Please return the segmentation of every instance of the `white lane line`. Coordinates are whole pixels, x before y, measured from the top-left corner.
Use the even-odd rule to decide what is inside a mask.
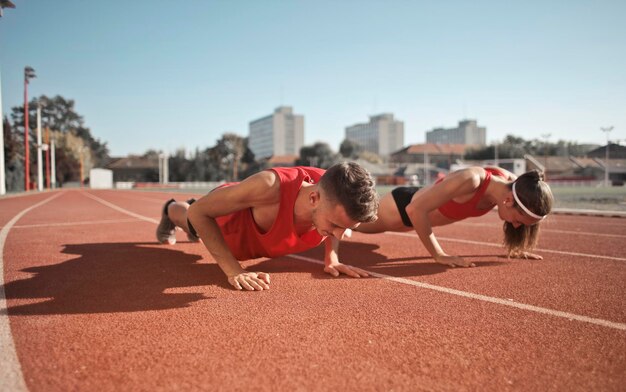
[[[626,261],[626,258],[582,253],[561,251],[555,250],[535,248],[536,252],[542,252],[559,254],[571,256],[587,257],[589,258],[604,259],[622,261]],[[503,246],[500,244],[496,244],[487,242],[467,240],[445,237],[436,236],[438,240],[441,240],[469,244],[502,248]],[[417,234],[394,232],[386,232],[383,234],[391,235],[413,237],[418,239]]]
[[[123,223],[134,222],[138,219],[128,219],[104,220],[75,222],[57,223],[34,224],[30,225],[16,225],[12,228],[18,229],[19,228],[29,228],[50,227],[68,226],[87,225],[101,224],[118,223]]]
[[[626,331],[626,324],[595,318],[570,313],[536,306],[517,302],[510,300],[482,295],[430,284],[413,280],[391,276],[366,270],[368,274],[383,279],[399,283],[436,291],[459,296],[497,304],[548,315],[599,325],[605,327]],[[323,261],[298,255],[289,255],[289,257],[312,263],[323,265]]]
[[[588,236],[614,237],[619,238],[626,238],[626,235],[618,234],[610,234],[589,232],[551,229],[542,227],[540,232],[544,233],[547,232],[565,234],[572,234]],[[456,222],[455,225],[462,226],[484,227],[488,227],[497,228],[493,224],[481,223],[474,223]]]
[[[9,232],[16,222],[24,215],[30,211],[60,196],[63,193],[58,193],[46,199],[23,210],[11,219],[0,231],[0,310],[4,310],[0,315],[0,390],[5,391],[27,391],[20,364],[17,355],[11,331],[6,300],[4,277],[4,247]]]
[[[626,324],[614,322],[606,320],[593,318],[531,305],[516,302],[499,298],[481,295],[429,284],[402,278],[399,278],[374,272],[366,271],[373,276],[403,284],[407,284],[419,287],[484,301],[514,307],[521,309],[550,315],[594,324],[616,329],[626,330]],[[90,194],[89,196],[114,209],[135,217],[141,217],[141,219],[157,223],[157,221],[134,213],[105,201]],[[317,264],[324,264],[323,261],[318,260],[297,255],[287,255],[290,257]],[[407,236],[412,235],[405,233],[386,233],[389,234],[403,234]],[[480,243],[484,245],[489,243]],[[494,246],[492,243],[488,245]]]
[[[164,198],[159,198],[155,197],[153,198],[138,196],[136,196],[136,193],[129,194],[127,193],[115,193],[118,195],[122,196],[127,199],[132,200],[142,200],[156,203],[162,205],[164,204]]]
[[[100,198],[94,195],[85,192],[84,195],[105,205],[111,208],[141,220],[157,224],[160,223],[155,219],[151,218],[140,215],[122,208],[118,206]]]

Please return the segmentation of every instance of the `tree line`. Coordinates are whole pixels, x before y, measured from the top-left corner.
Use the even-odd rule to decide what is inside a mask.
[[[66,182],[79,181],[81,154],[85,167],[91,167],[99,165],[108,158],[109,152],[106,143],[93,137],[83,118],[75,110],[75,101],[58,95],[53,97],[42,95],[31,100],[28,105],[29,137],[29,177],[35,182],[37,174],[37,107],[41,108],[42,138],[44,144],[46,127],[49,129],[50,139],[54,139],[55,143],[56,181],[61,186]],[[24,178],[24,158],[25,154],[24,137],[24,105],[11,108],[11,122],[6,116],[3,120],[4,128],[5,167],[7,191],[23,191],[25,187]],[[44,178],[46,174],[44,169]]]

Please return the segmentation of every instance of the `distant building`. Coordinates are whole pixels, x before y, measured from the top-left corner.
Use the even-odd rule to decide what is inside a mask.
[[[426,143],[449,144],[482,145],[486,145],[486,127],[478,127],[476,120],[464,120],[459,122],[459,127],[447,129],[441,128],[437,128],[427,132],[426,135]]]
[[[159,182],[159,167],[158,158],[133,156],[118,158],[113,158],[105,167],[113,172],[113,182]]]
[[[426,144],[414,144],[397,151],[391,154],[390,161],[397,164],[410,163],[418,163],[434,165],[439,168],[449,169],[451,165],[455,164],[464,158],[465,153],[469,146],[461,144],[440,144],[428,143]]]
[[[610,143],[609,145],[600,147],[588,152],[587,156],[591,158],[596,158],[605,159],[607,147],[609,151],[609,159],[626,159],[626,146],[622,146],[614,143]]]
[[[361,145],[365,151],[369,151],[382,156],[387,156],[403,147],[404,143],[404,122],[395,120],[393,114],[386,113],[375,116],[370,116],[370,122],[363,124],[357,124],[350,126],[345,129],[346,139],[353,141]]]
[[[293,114],[292,107],[282,106],[277,108],[273,114],[253,121],[249,123],[249,147],[255,155],[256,160],[274,156],[295,155],[299,155],[300,149],[304,143],[304,116]]]
[[[299,155],[283,155],[281,156],[274,156],[267,158],[267,167],[291,167],[295,166],[295,163],[299,157]]]

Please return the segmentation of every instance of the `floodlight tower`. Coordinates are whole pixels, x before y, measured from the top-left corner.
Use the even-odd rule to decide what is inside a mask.
[[[3,127],[4,125],[2,109],[1,82],[0,85],[0,195],[4,195],[6,193],[5,176],[4,151],[4,131]],[[0,17],[4,16],[3,15],[3,8],[15,8],[15,5],[11,1],[7,0],[0,0]]]
[[[548,144],[551,135],[550,133],[546,133],[541,135],[541,137],[545,140],[544,145],[544,178],[547,179],[547,175],[548,167],[547,169]]]
[[[609,147],[610,145],[609,136],[614,127],[612,126],[608,126],[610,127],[601,127],[600,129],[607,134],[607,144],[605,150],[605,175],[604,182],[606,187],[610,186],[609,185]]]
[[[28,140],[29,132],[29,124],[28,101],[28,88],[29,80],[36,77],[34,69],[27,65],[24,69],[24,132],[25,154],[25,191],[29,191],[29,144]]]

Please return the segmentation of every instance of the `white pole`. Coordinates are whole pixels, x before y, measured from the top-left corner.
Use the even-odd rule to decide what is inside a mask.
[[[4,195],[6,193],[5,176],[4,141],[4,133],[3,124],[4,126],[2,107],[2,95],[1,80],[0,82],[0,195]]]
[[[430,170],[429,155],[427,150],[428,146],[428,144],[425,145],[424,158],[424,169],[425,173],[424,177],[424,186],[425,186],[429,185],[431,181],[430,178]]]
[[[56,189],[56,180],[55,159],[55,142],[54,135],[52,136],[51,145],[51,185],[52,189]]]
[[[498,147],[498,142],[496,139],[494,142],[495,155],[494,164],[497,168],[499,166],[499,162]]]
[[[609,127],[601,127],[601,130],[606,133],[607,137],[607,144],[605,150],[605,177],[604,179],[605,187],[609,187],[609,150],[610,142],[609,135],[612,130],[615,127],[611,126]]]
[[[42,151],[41,128],[41,106],[38,102],[37,113],[37,157],[38,179],[38,191],[42,192],[43,188],[43,179],[42,156]]]
[[[169,156],[167,152],[164,153],[163,166],[163,182],[164,184],[168,184],[169,182]]]
[[[163,153],[159,153],[158,158],[158,162],[159,180],[159,184],[163,184],[164,183],[163,178],[163,165],[164,155]]]

